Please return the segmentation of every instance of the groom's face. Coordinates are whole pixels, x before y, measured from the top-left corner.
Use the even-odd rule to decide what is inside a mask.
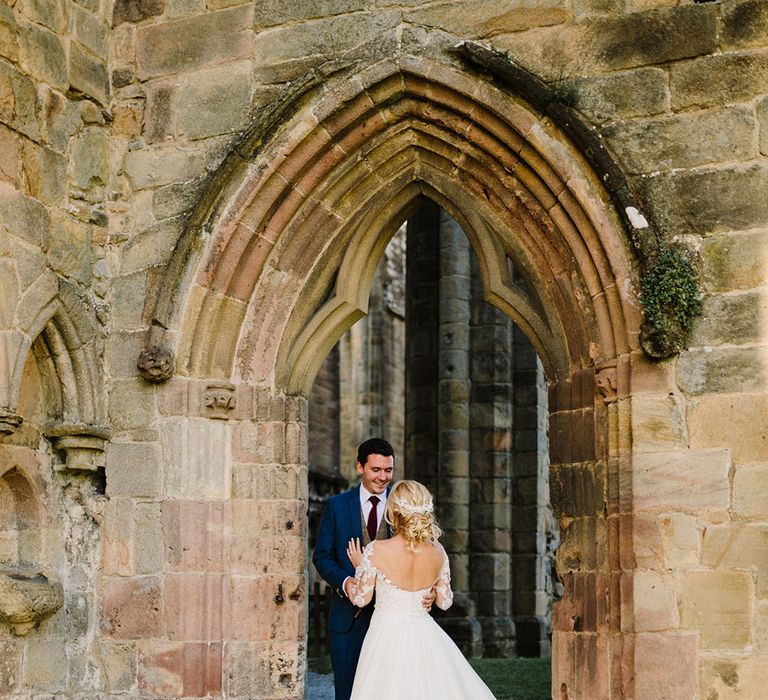
[[[356,465],[358,473],[362,476],[362,484],[370,493],[378,495],[385,492],[393,477],[394,469],[392,456],[386,456],[375,454],[370,454],[363,466],[358,461]]]

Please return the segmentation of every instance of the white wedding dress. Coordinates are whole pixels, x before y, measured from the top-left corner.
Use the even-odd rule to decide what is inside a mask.
[[[397,588],[371,561],[372,542],[365,548],[354,578],[359,582],[351,601],[360,607],[371,599],[375,587],[376,599],[370,626],[365,638],[355,676],[351,700],[493,700],[494,696],[466,660],[456,645],[423,607],[422,600],[429,588],[413,591]],[[437,597],[435,602],[444,610],[453,603],[448,557],[444,554],[444,562],[435,585]]]

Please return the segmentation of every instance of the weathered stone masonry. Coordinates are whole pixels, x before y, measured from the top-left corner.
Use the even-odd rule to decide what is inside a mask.
[[[518,325],[536,350],[549,380],[550,485],[561,537],[556,564],[566,592],[553,613],[553,693],[578,698],[760,697],[768,652],[766,380],[767,174],[768,14],[759,0],[688,3],[675,0],[455,2],[345,0],[339,3],[223,0],[12,0],[0,6],[0,479],[0,575],[45,573],[50,603],[44,620],[0,622],[0,696],[301,698],[305,656],[307,452],[306,401],[316,372],[342,333],[364,313],[375,268],[388,240],[425,196],[461,225],[477,257],[485,297]],[[704,311],[685,352],[651,363],[640,348],[639,272],[658,244],[684,244],[692,253],[704,288]],[[651,224],[646,228],[626,213],[630,202]],[[525,283],[515,284],[509,259]]]

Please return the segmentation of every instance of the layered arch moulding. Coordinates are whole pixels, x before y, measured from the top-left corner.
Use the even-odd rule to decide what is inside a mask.
[[[183,375],[240,379],[259,384],[275,383],[291,393],[308,391],[319,358],[364,311],[372,274],[387,241],[422,196],[434,200],[460,222],[479,258],[487,299],[507,312],[530,337],[552,378],[565,377],[580,368],[614,359],[636,347],[640,315],[631,280],[636,272],[628,239],[604,189],[586,161],[549,120],[489,83],[445,66],[413,58],[378,66],[355,77],[337,81],[263,140],[246,160],[240,152],[228,184],[210,207],[207,222],[186,235],[203,242],[195,247],[181,241],[179,256],[187,266],[161,294],[157,307],[167,315],[156,323],[177,335],[178,372]],[[524,289],[512,283],[508,258],[525,279]],[[192,252],[184,257],[185,243]]]

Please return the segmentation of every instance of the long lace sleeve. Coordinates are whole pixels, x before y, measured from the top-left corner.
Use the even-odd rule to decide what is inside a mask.
[[[361,561],[355,572],[355,579],[353,584],[350,601],[357,607],[363,607],[369,603],[373,595],[376,582],[376,569],[372,562],[370,557],[374,543],[369,543],[363,550]]]
[[[443,610],[450,608],[453,602],[453,594],[450,583],[451,579],[450,574],[450,566],[447,553],[444,552],[444,560],[435,587],[436,598],[435,601],[438,607]]]

